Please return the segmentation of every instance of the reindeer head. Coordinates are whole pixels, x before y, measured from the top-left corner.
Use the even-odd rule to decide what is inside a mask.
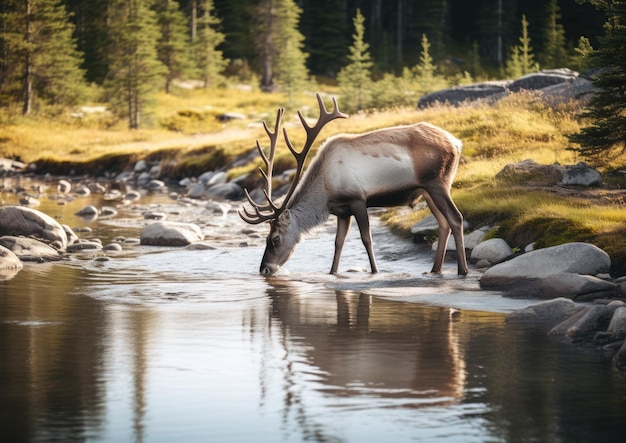
[[[348,116],[340,112],[335,97],[333,99],[334,108],[333,112],[328,112],[320,95],[316,94],[320,110],[320,115],[316,124],[312,126],[308,125],[302,113],[298,111],[298,115],[306,132],[307,137],[304,146],[300,152],[295,150],[288,136],[287,131],[283,127],[283,136],[287,146],[296,159],[297,164],[295,176],[285,197],[279,207],[272,199],[272,175],[275,151],[284,108],[278,108],[274,131],[270,130],[265,122],[262,123],[270,141],[269,155],[266,156],[257,139],[256,146],[267,170],[260,169],[265,183],[264,195],[267,202],[261,204],[254,201],[245,189],[245,193],[252,210],[245,207],[238,213],[245,222],[252,224],[258,224],[266,221],[270,221],[270,232],[267,238],[266,247],[259,272],[264,275],[271,275],[279,269],[290,257],[300,239],[300,232],[293,222],[288,207],[291,198],[300,181],[306,158],[317,136],[325,125],[336,118],[344,118]]]

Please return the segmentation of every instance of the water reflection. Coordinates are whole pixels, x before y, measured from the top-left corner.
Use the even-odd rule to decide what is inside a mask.
[[[359,238],[349,240],[344,253],[345,272],[336,277],[326,274],[333,247],[333,233],[322,230],[299,246],[284,273],[268,280],[257,275],[263,239],[247,248],[237,247],[241,237],[235,217],[206,220],[217,246],[213,251],[131,247],[107,261],[74,260],[45,264],[29,264],[10,280],[0,281],[0,430],[3,440],[18,442],[145,442],[168,441],[201,442],[367,442],[371,441],[478,442],[566,442],[615,441],[626,433],[626,384],[609,359],[600,354],[548,339],[543,332],[506,325],[504,314],[471,309],[483,307],[504,313],[512,305],[469,289],[473,281],[448,275],[436,278],[421,275],[432,266],[431,257],[377,228],[375,233],[382,272],[374,276],[360,270],[365,260]],[[117,221],[92,221],[93,236],[137,235],[137,230]],[[74,227],[86,222],[72,219],[82,200],[58,207],[60,220]],[[141,217],[141,208],[125,208],[126,219]],[[447,307],[404,302],[410,300],[430,304],[446,296]]]

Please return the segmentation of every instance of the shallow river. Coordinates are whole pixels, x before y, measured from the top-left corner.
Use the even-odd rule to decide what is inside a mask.
[[[63,205],[44,198],[39,209],[73,227],[90,226],[94,231],[80,236],[101,238],[106,242],[117,236],[138,237],[143,211],[162,210],[171,218],[200,223],[214,249],[196,250],[131,246],[101,262],[87,255],[56,263],[29,264],[10,280],[0,282],[0,433],[3,442],[416,442],[621,442],[626,434],[626,378],[616,370],[611,360],[597,351],[548,338],[544,332],[505,323],[505,313],[533,302],[507,299],[478,289],[478,271],[472,270],[469,278],[457,278],[455,262],[446,262],[444,276],[429,276],[433,253],[392,236],[376,221],[374,239],[381,273],[373,276],[368,273],[366,256],[355,228],[346,244],[338,277],[327,274],[332,258],[334,224],[328,223],[304,241],[279,275],[268,280],[257,275],[266,227],[258,227],[258,236],[233,213],[215,214],[200,205],[175,205],[164,196],[142,198],[141,207],[127,205],[115,219],[88,222],[72,215],[85,204],[112,204],[91,196]],[[3,194],[9,204],[13,196]]]

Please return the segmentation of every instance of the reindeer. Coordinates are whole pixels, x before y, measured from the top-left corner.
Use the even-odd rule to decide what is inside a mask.
[[[440,232],[439,241],[431,273],[441,273],[447,242],[451,231],[456,243],[459,276],[468,274],[463,237],[463,218],[450,196],[450,188],[459,163],[462,143],[446,131],[425,122],[382,129],[358,135],[339,135],[330,138],[321,146],[303,176],[304,163],[314,141],[324,126],[334,119],[349,117],[338,109],[336,99],[332,97],[334,108],[332,112],[327,111],[321,96],[316,94],[321,115],[313,126],[308,125],[301,111],[297,113],[306,132],[304,147],[298,152],[293,146],[284,127],[283,137],[297,164],[294,178],[280,206],[272,198],[272,178],[275,150],[284,109],[278,108],[274,131],[270,130],[264,121],[263,125],[270,141],[269,155],[265,155],[258,140],[256,145],[267,171],[260,168],[265,184],[263,191],[266,202],[257,204],[245,190],[251,209],[244,206],[239,213],[243,220],[252,225],[270,221],[270,230],[260,268],[260,274],[273,275],[291,256],[303,233],[325,222],[332,213],[337,217],[337,225],[334,256],[330,273],[335,274],[338,268],[340,255],[351,224],[351,216],[355,217],[369,260],[372,273],[378,272],[372,244],[367,207],[388,207],[406,204],[413,206],[422,195],[438,222]]]

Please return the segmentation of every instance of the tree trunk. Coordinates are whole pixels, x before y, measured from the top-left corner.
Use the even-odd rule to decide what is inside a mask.
[[[25,57],[25,68],[23,86],[23,114],[26,115],[30,114],[32,110],[32,103],[33,77],[32,73],[33,69],[33,59],[31,49],[27,47]],[[31,19],[32,9],[30,0],[26,0],[26,26],[24,40],[27,44],[31,42]]]
[[[191,0],[190,5],[190,34],[192,44],[196,39],[197,35],[197,0]]]
[[[273,36],[272,38],[273,30],[273,0],[268,0],[267,21],[267,27],[263,51],[262,71],[261,88],[270,92],[273,88],[273,74],[272,70],[273,58]]]

